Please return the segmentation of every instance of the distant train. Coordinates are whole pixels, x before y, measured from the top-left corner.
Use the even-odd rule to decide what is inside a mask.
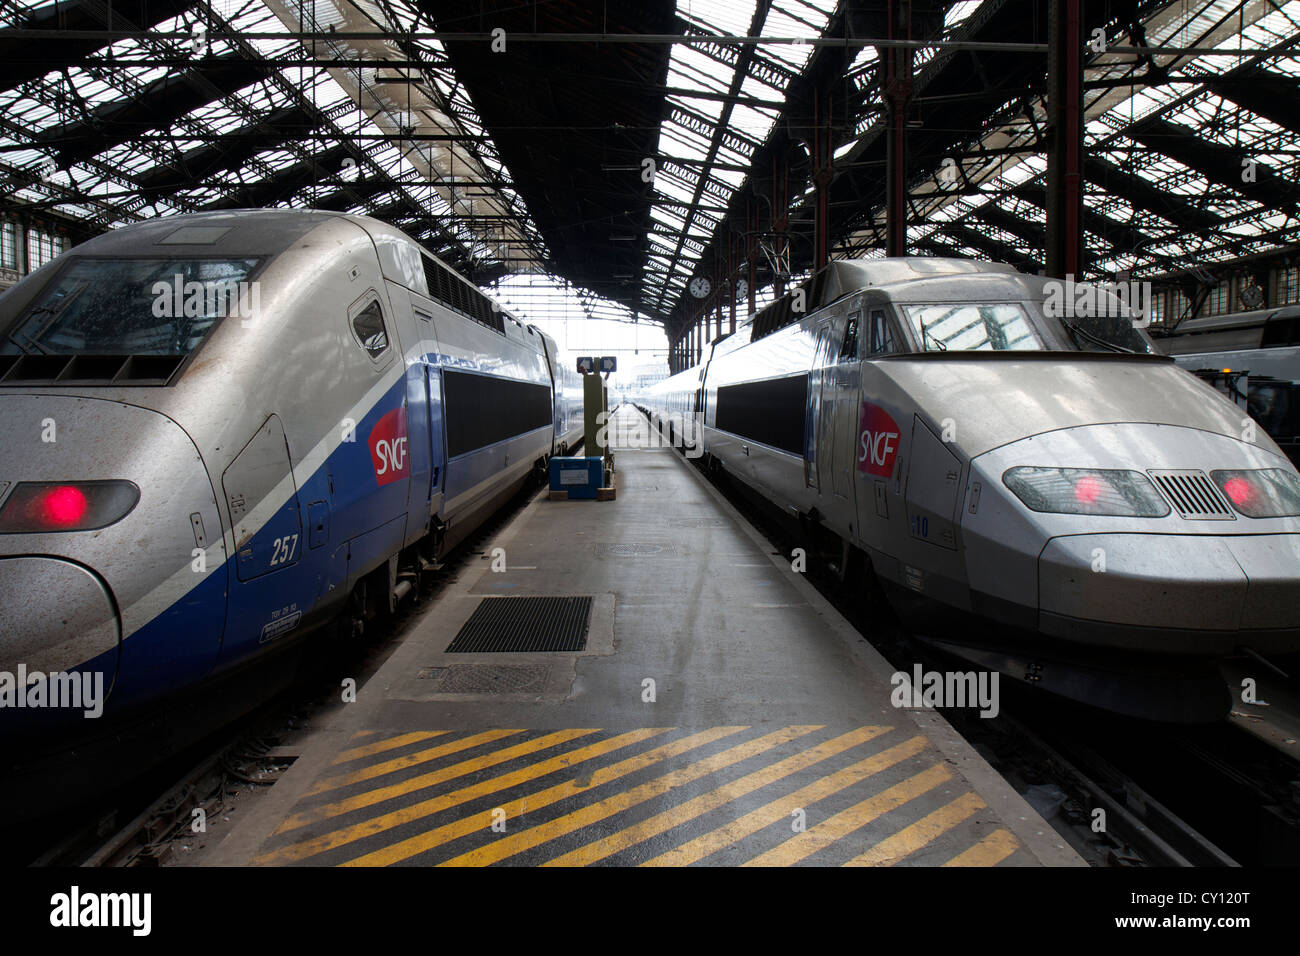
[[[1153,331],[1157,347],[1184,368],[1212,383],[1250,413],[1295,463],[1300,461],[1300,304],[1248,312],[1197,318],[1181,322],[1170,332]]]
[[[1300,475],[1267,434],[1243,429],[1243,413],[1214,389],[1155,352],[1150,339],[1120,307],[1065,317],[1048,307],[1052,281],[1003,266],[949,259],[908,258],[835,262],[705,350],[703,361],[647,390],[636,402],[660,427],[702,444],[704,462],[729,474],[800,523],[842,574],[853,574],[855,556],[863,556],[904,621],[972,659],[1060,692],[1135,712],[1133,683],[1117,691],[1109,680],[1116,671],[1179,670],[1187,661],[1232,655],[1244,647],[1263,656],[1300,651]],[[1203,666],[1163,699],[1175,718],[1205,715],[1182,690],[1217,686]]]
[[[321,212],[265,210],[162,218],[126,226],[75,247],[0,296],[0,727],[57,725],[82,715],[79,707],[50,708],[51,700],[102,681],[102,712],[112,716],[223,674],[340,617],[353,630],[411,590],[417,574],[464,537],[533,474],[544,475],[547,459],[575,447],[582,435],[581,382],[552,339],[504,311],[403,233],[373,219]]]

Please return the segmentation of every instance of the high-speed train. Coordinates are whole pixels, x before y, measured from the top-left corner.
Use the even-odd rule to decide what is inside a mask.
[[[226,672],[340,617],[354,627],[410,590],[415,579],[556,454],[577,445],[582,428],[580,379],[549,337],[506,312],[399,230],[369,218],[313,211],[249,210],[157,219],[125,226],[72,249],[0,296],[0,726],[56,724],[67,718],[116,714]],[[90,705],[67,706],[76,691],[95,698],[91,674],[103,689]]]
[[[636,403],[659,425],[703,446],[703,461],[748,486],[801,524],[841,570],[863,555],[905,623],[958,648],[964,656],[1074,697],[1101,696],[1120,709],[1151,686],[1101,690],[1117,670],[1177,671],[1187,661],[1232,655],[1243,648],[1264,657],[1300,651],[1300,476],[1268,435],[1212,387],[1155,352],[1138,319],[1109,290],[1099,290],[1091,307],[1063,302],[1059,283],[1005,266],[952,259],[890,258],[834,262],[707,349],[700,363],[653,386]],[[1212,686],[1198,665],[1187,686]],[[1177,690],[1165,702],[1181,707]]]

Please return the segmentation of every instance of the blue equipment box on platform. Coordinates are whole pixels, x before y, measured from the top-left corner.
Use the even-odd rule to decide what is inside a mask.
[[[549,469],[549,488],[553,491],[567,491],[571,499],[595,499],[599,488],[603,486],[603,459],[597,455],[589,457],[551,457]]]

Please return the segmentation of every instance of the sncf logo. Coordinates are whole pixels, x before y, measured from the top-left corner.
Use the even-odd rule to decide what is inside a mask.
[[[408,441],[404,407],[398,407],[385,414],[372,429],[369,435],[368,442],[377,480],[379,486],[407,477],[408,469],[407,445]]]
[[[863,402],[861,408],[858,451],[858,470],[869,474],[887,477],[892,475],[899,445],[900,429],[892,417],[883,409],[869,402]]]

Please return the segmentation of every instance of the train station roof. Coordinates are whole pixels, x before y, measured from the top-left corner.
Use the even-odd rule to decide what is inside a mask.
[[[806,275],[814,260],[813,144],[823,135],[830,151],[828,229],[832,258],[881,255],[884,242],[887,4],[846,0],[646,0],[642,2],[455,0],[10,0],[0,11],[0,213],[51,212],[99,229],[158,215],[250,206],[297,205],[369,214],[397,224],[478,283],[512,273],[555,275],[595,298],[677,330],[720,296],[734,297],[738,247],[758,249],[758,286],[770,286],[777,272]],[[1294,247],[1300,219],[1300,0],[1085,3],[1084,35],[1097,40],[1085,58],[1085,259],[1089,274],[1157,275]],[[920,254],[971,256],[1037,269],[1046,249],[1047,15],[1038,0],[916,0],[912,7],[915,56],[908,125],[909,249]],[[789,232],[788,260],[773,241],[783,220]],[[712,281],[702,302],[688,290],[694,277]]]

